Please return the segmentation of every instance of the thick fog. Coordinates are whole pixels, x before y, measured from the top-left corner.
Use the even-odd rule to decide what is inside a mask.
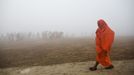
[[[105,20],[114,31],[115,31],[116,35],[134,35],[133,33],[134,31],[134,7],[134,0],[0,0],[0,33],[4,33],[21,32],[33,32],[52,31],[61,31],[67,33],[65,34],[84,35],[90,35],[90,36],[94,35],[97,27],[97,20],[101,18]]]

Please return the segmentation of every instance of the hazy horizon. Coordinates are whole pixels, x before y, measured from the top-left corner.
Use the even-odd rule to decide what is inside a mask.
[[[53,31],[60,31],[64,32],[68,34],[81,35],[81,34],[94,35],[97,28],[97,20],[101,18],[105,20],[114,31],[115,31],[116,35],[121,35],[134,36],[133,32],[134,32],[133,27],[134,29],[134,14],[133,16],[134,11],[133,6],[134,8],[134,1],[132,0],[85,0],[0,0],[0,33],[23,32],[34,32]]]

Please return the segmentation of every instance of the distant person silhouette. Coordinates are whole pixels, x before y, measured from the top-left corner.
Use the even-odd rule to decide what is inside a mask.
[[[110,69],[114,68],[114,67],[111,62],[109,55],[110,53],[110,49],[114,40],[114,31],[110,28],[108,26],[106,22],[102,19],[101,19],[96,23],[98,23],[98,27],[96,31],[96,50],[97,54],[96,58],[96,62],[94,66],[89,68],[92,72],[93,71],[97,70],[98,63],[99,64],[100,64],[106,68],[104,69]]]

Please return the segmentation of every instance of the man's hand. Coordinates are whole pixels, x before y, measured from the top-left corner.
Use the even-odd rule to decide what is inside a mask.
[[[99,53],[98,54],[103,57],[104,57],[108,56],[108,52],[105,50],[103,50]]]
[[[102,52],[104,56],[108,56],[106,55],[108,54],[106,50],[103,50]]]

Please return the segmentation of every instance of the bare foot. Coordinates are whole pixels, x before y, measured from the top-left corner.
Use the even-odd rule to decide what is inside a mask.
[[[89,70],[94,71],[98,69],[95,67],[90,67]]]
[[[107,69],[113,69],[115,67],[112,65],[109,66],[104,68]]]

